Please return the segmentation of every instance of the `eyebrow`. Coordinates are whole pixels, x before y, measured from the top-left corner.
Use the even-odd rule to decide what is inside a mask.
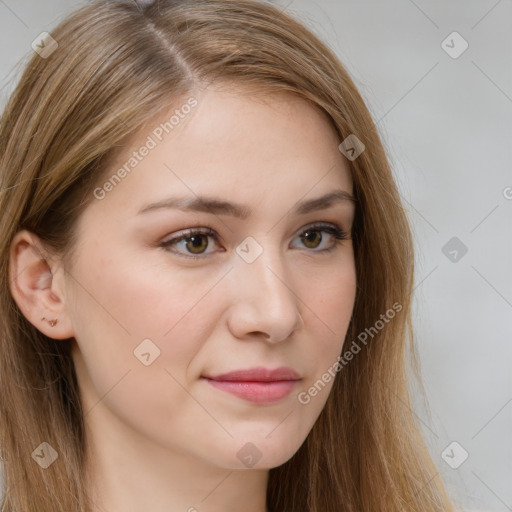
[[[193,198],[187,197],[172,197],[153,203],[146,205],[139,210],[138,215],[152,211],[167,208],[173,208],[188,211],[194,211],[210,213],[220,215],[228,215],[243,219],[249,217],[251,213],[251,209],[243,205],[208,196],[197,196]],[[296,204],[291,213],[303,215],[311,212],[328,208],[337,203],[350,201],[348,202],[356,203],[356,198],[348,192],[344,190],[336,190],[320,197],[300,202]]]

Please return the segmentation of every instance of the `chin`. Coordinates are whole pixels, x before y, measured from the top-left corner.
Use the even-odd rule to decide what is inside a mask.
[[[231,443],[235,445],[235,458],[228,462],[229,465],[235,464],[231,469],[271,469],[280,466],[286,462],[298,451],[304,440],[295,438],[289,433],[282,431],[279,436],[275,431],[271,437],[267,437],[255,434],[254,436],[246,435],[242,438],[238,437]]]

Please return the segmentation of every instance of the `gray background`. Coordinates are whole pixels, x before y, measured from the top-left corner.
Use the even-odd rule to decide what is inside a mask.
[[[418,400],[415,410],[440,473],[433,478],[443,478],[452,497],[460,501],[467,511],[512,511],[512,382],[510,369],[512,358],[512,198],[512,171],[512,78],[511,74],[512,8],[510,0],[453,1],[401,0],[371,1],[321,0],[276,0],[277,4],[303,21],[334,49],[351,74],[375,119],[388,151],[414,231],[416,251],[415,323],[416,338],[431,415]],[[66,13],[82,3],[69,0],[0,0],[0,108],[4,104],[18,76],[17,62],[31,53],[31,42],[43,31],[50,31]],[[441,43],[455,30],[470,44],[467,50],[455,59],[448,55]],[[449,466],[441,454],[454,440],[470,454],[456,470]],[[456,236],[457,262],[443,246]],[[462,46],[448,37],[447,43],[456,51]],[[462,449],[458,447],[449,454],[455,461]],[[462,256],[461,243],[468,249]]]

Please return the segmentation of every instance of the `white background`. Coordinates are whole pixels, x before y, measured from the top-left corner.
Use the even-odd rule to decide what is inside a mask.
[[[504,190],[512,185],[512,6],[510,0],[448,1],[407,0],[363,1],[330,0],[278,0],[277,4],[303,21],[335,50],[355,81],[377,124],[388,151],[414,231],[416,251],[415,327],[431,418],[419,402],[415,410],[438,468],[451,496],[462,503],[465,510],[512,511],[512,199],[506,199]],[[0,0],[0,107],[4,104],[18,77],[17,62],[31,53],[31,42],[43,31],[50,31],[65,14],[82,3],[69,0]],[[440,455],[454,440],[470,454],[459,468],[453,470]],[[444,50],[443,41],[456,30],[470,46],[455,59]],[[469,249],[464,256],[459,249],[454,263],[441,250],[455,236]],[[462,48],[461,42],[451,35],[446,42],[455,52]],[[460,448],[448,454],[459,457]]]

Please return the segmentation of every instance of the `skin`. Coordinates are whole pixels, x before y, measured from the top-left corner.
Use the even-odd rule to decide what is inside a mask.
[[[339,241],[321,228],[308,240],[300,235],[314,222],[334,223],[350,234],[355,208],[351,201],[336,202],[327,208],[301,215],[291,212],[296,203],[339,190],[353,193],[350,169],[337,146],[341,142],[325,117],[303,100],[284,92],[261,96],[247,89],[233,86],[194,92],[199,104],[103,199],[94,199],[78,220],[79,254],[66,273],[57,257],[41,259],[42,242],[30,232],[20,231],[11,245],[12,293],[24,315],[47,336],[73,345],[73,356],[82,397],[88,444],[87,454],[93,480],[90,493],[101,512],[184,512],[267,511],[265,500],[268,470],[286,462],[301,446],[325,405],[333,380],[305,406],[296,399],[333,365],[341,350],[354,305],[356,286],[355,262],[351,238]],[[256,404],[214,388],[200,376],[259,366],[294,368],[302,377],[291,394],[273,404]],[[192,197],[205,194],[240,203],[253,211],[245,220],[222,214],[163,209],[137,215],[142,206],[177,194]],[[162,113],[127,140],[119,155],[110,164],[111,176],[147,138],[158,124],[168,119],[176,107]],[[185,240],[165,249],[161,243],[182,234],[188,228],[211,228],[220,238],[199,237],[199,250]],[[144,339],[150,339],[161,352],[147,367],[133,353]],[[250,264],[235,249],[248,237],[253,237],[264,251]],[[250,441],[262,456],[253,467],[245,466],[236,454]],[[56,318],[59,322],[52,328],[47,320]],[[186,258],[192,253],[203,259]]]

